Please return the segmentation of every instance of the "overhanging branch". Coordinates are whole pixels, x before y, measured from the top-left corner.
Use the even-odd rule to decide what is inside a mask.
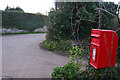
[[[95,10],[99,10],[100,9],[105,12],[109,14],[114,17],[115,17],[117,16],[104,9],[100,8],[96,8]]]
[[[99,25],[99,22],[89,20],[83,19],[80,20],[82,21],[86,21],[94,23],[98,23]]]
[[[119,30],[120,31],[120,28],[116,30],[116,34]]]

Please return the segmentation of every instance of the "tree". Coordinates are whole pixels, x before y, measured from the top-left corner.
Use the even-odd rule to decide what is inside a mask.
[[[12,8],[7,5],[7,8],[6,6],[5,11],[14,12],[24,12],[22,8],[18,7],[14,8],[15,7]]]
[[[5,11],[7,11],[11,8],[7,5],[7,8],[6,6]]]
[[[52,10],[49,14],[49,19],[51,26],[50,24],[51,28],[50,26],[49,31],[48,37],[52,32],[52,36],[48,39],[50,39],[50,38],[54,40],[67,39],[73,39],[78,41],[85,38],[90,36],[91,30],[93,28],[98,28],[99,14],[98,16],[99,12],[96,10],[95,9],[99,7],[99,3],[97,2],[65,2],[60,4],[62,4],[61,8],[60,6],[56,12],[56,10]],[[105,29],[116,29],[116,28],[112,26],[116,25],[116,18],[115,18],[108,14],[104,12],[102,12],[102,19],[103,17],[102,24],[102,28]],[[117,5],[113,3],[103,2],[104,5],[106,5],[101,7],[108,9],[107,10],[110,12],[114,14],[115,14],[115,13],[117,9]],[[87,31],[87,35],[86,33]]]

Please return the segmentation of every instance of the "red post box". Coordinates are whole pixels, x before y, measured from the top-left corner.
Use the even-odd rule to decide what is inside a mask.
[[[93,67],[97,69],[99,68],[110,67],[114,67],[115,65],[116,55],[118,43],[118,35],[116,34],[117,33],[111,30],[106,30],[96,29],[92,29],[91,40],[91,48],[90,59],[90,63]]]

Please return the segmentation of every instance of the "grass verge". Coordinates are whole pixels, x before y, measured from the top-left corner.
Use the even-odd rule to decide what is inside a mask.
[[[20,33],[3,33],[1,34],[0,32],[0,35],[10,35],[23,34],[36,34],[43,33],[47,33],[45,32],[22,32]]]

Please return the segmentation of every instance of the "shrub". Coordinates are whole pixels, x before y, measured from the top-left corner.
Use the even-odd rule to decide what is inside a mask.
[[[53,41],[47,42],[48,41],[44,41],[44,45],[43,46],[49,50],[52,51],[54,51],[55,47],[54,46],[54,42]]]
[[[53,75],[51,75],[53,80],[56,79],[64,79],[62,78],[66,79],[70,78],[75,79],[77,79],[79,74],[79,68],[75,67],[73,63],[69,63],[67,64],[62,67],[58,67],[54,68],[54,72],[51,74]]]
[[[55,41],[51,41],[45,40],[43,43],[43,47],[44,47],[49,50],[52,51],[56,50],[69,51],[67,50],[71,49],[71,45],[69,41],[68,40],[64,41],[65,40]]]
[[[90,67],[81,73],[79,76],[80,79],[85,79],[89,80],[87,79],[92,80],[120,80],[120,71],[119,73],[120,68],[118,67],[105,68],[97,69],[97,70],[91,66],[92,67]]]
[[[69,51],[67,50],[71,49],[71,45],[69,40],[59,40],[61,41],[57,41],[55,45],[55,49],[58,50]]]
[[[80,57],[85,54],[80,50],[82,49],[80,49],[76,46],[77,47],[72,46],[74,47],[70,50],[71,56],[70,54],[70,59],[68,63],[62,67],[58,67],[54,68],[54,72],[51,74],[53,80],[56,79],[70,79],[75,80],[79,78],[79,74],[83,71],[81,69],[80,71],[81,65],[82,67],[81,63],[83,59]]]
[[[64,2],[61,7],[56,10],[52,9],[49,13],[49,24],[48,33],[47,35],[48,39],[54,40],[69,39],[75,39],[73,40],[77,39],[80,40],[85,38],[89,36],[90,36],[91,30],[93,28],[98,28],[98,23],[90,22],[93,21],[99,22],[98,16],[99,12],[98,10],[94,10],[99,6],[99,3],[95,2],[70,2],[68,3]],[[117,18],[115,18],[111,16],[105,12],[102,12],[102,29],[109,29],[116,30],[117,28]],[[110,3],[106,2],[103,2],[103,3],[106,7],[107,10],[112,13],[115,14],[117,10],[117,5],[111,2]],[[86,19],[87,20],[82,20],[82,19]],[[87,35],[86,33],[87,31]],[[90,21],[87,21],[88,20]]]

